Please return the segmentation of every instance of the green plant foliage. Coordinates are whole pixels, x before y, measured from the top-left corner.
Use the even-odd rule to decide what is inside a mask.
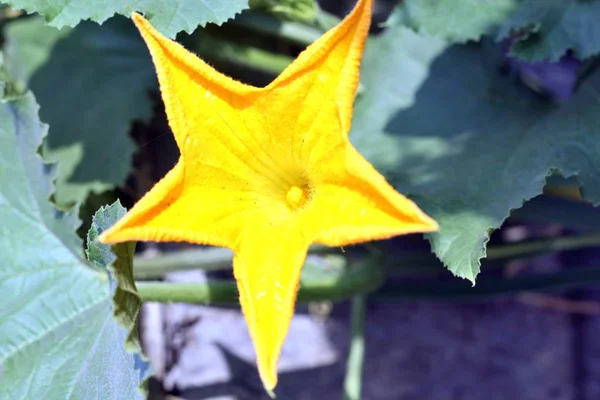
[[[249,0],[250,7],[264,10],[281,18],[290,20],[307,21],[313,21],[316,17],[316,10],[314,0]]]
[[[393,14],[394,18],[393,23],[400,22],[423,34],[440,37],[455,42],[463,43],[469,40],[477,40],[491,29],[504,21],[516,7],[517,0],[404,0],[398,7],[398,12]]]
[[[98,236],[126,214],[126,210],[118,200],[110,206],[101,207],[92,218],[92,223],[87,235],[87,247],[86,254],[88,259],[97,265],[110,271],[113,283],[116,283],[113,299],[114,313],[119,324],[127,329],[129,333],[126,342],[126,348],[133,352],[141,352],[138,340],[137,318],[142,302],[137,292],[133,276],[133,259],[135,248],[135,242],[126,242],[112,246],[99,243],[95,241]]]
[[[558,60],[569,48],[581,59],[600,53],[600,1],[596,0],[579,1],[565,0],[523,0],[516,12],[508,19],[499,33],[499,38],[504,38],[513,33],[520,33],[524,34],[511,46],[511,55],[530,60]]]
[[[4,65],[4,56],[2,52],[0,52],[0,99],[3,99],[5,96],[6,80],[8,80],[6,69]]]
[[[558,60],[570,48],[579,58],[587,58],[600,52],[600,6],[600,1],[596,0],[579,1],[567,0],[405,0],[400,5],[392,20],[409,26],[420,33],[440,37],[453,42],[463,43],[468,40],[478,40],[482,34],[493,33],[500,41],[516,34],[518,38],[511,46],[511,55],[531,61],[550,60]]]
[[[6,3],[18,9],[23,9],[31,13],[36,12],[44,16],[51,26],[58,28],[67,26],[74,27],[84,20],[91,20],[101,24],[115,14],[128,16],[135,11],[143,13],[156,28],[164,34],[172,38],[180,31],[192,32],[200,25],[204,26],[208,23],[221,24],[248,7],[248,0],[206,0],[202,1],[190,0],[106,0],[101,2],[85,0],[6,0]]]
[[[134,146],[128,135],[132,121],[149,119],[152,108],[149,90],[156,87],[156,80],[148,52],[141,38],[129,20],[116,16],[101,26],[88,22],[81,23],[77,28],[59,30],[46,26],[42,18],[30,18],[13,22],[6,28],[7,44],[7,57],[10,71],[24,81],[29,80],[29,85],[36,95],[41,106],[41,118],[51,126],[45,156],[51,160],[60,162],[56,199],[60,205],[83,201],[91,190],[98,193],[122,183],[129,173]]]
[[[569,102],[559,107],[541,98],[510,77],[500,75],[494,57],[478,45],[447,46],[439,39],[421,36],[403,27],[394,26],[368,46],[363,66],[362,81],[366,89],[357,102],[351,140],[388,178],[401,192],[409,194],[440,223],[441,231],[429,236],[434,252],[454,274],[475,281],[491,230],[499,227],[512,209],[521,207],[522,202],[541,193],[546,177],[553,171],[559,171],[566,176],[577,174],[587,200],[600,201],[600,186],[598,171],[600,167],[600,114],[598,110],[600,83],[600,73],[596,72],[588,78]]]
[[[54,165],[44,163],[36,151],[41,144],[47,130],[37,116],[38,107],[31,93],[0,103],[0,218],[0,294],[2,301],[0,312],[0,372],[2,379],[0,398],[17,400],[42,399],[142,399],[142,395],[137,389],[147,373],[148,365],[138,353],[128,354],[123,345],[130,332],[118,324],[113,315],[115,310],[120,320],[133,320],[138,311],[134,304],[116,295],[115,300],[120,305],[113,310],[112,295],[115,287],[127,287],[133,285],[132,281],[116,283],[115,279],[128,278],[125,274],[110,273],[98,265],[92,268],[83,259],[80,239],[74,233],[79,222],[72,215],[59,212],[48,202],[53,190]]]
[[[16,95],[21,92],[17,85],[8,72],[7,66],[5,62],[5,58],[4,54],[0,50],[0,99],[8,98]]]
[[[6,26],[5,33],[7,43],[3,46],[7,61],[7,68],[12,79],[18,82],[22,85],[26,85],[29,81],[34,73],[46,63],[51,55],[51,52],[56,42],[70,34],[71,29],[65,29],[59,30],[54,28],[48,27],[42,18],[36,17],[13,20]]]

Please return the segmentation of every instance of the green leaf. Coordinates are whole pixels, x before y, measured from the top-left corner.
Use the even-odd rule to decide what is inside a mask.
[[[532,61],[546,60],[555,61],[565,54],[570,48],[578,58],[583,59],[599,53],[600,47],[600,1],[596,0],[581,1],[563,0],[523,0],[516,12],[514,12],[497,35],[502,39],[513,33],[525,33],[522,37],[513,44],[509,54]]]
[[[90,191],[99,193],[122,183],[130,171],[131,157],[135,148],[128,135],[132,121],[149,119],[152,106],[148,88],[156,88],[155,75],[147,49],[137,31],[127,19],[119,17],[109,20],[102,26],[88,22],[81,23],[77,28],[58,30],[46,26],[41,18],[31,18],[12,22],[7,28],[7,57],[11,73],[24,81],[30,80],[30,86],[35,93],[41,106],[41,118],[51,126],[45,154],[51,161],[60,161],[56,200],[60,205],[83,201]]]
[[[204,26],[208,23],[221,24],[234,16],[248,7],[248,0],[205,0],[201,1],[191,0],[106,0],[101,2],[85,0],[5,0],[8,4],[16,8],[23,9],[31,13],[37,12],[44,16],[51,26],[58,28],[67,26],[74,27],[82,21],[89,19],[101,24],[115,14],[128,16],[135,11],[143,13],[156,28],[164,34],[172,38],[179,32],[183,30],[190,33],[200,25]]]
[[[395,26],[368,45],[361,78],[366,89],[357,102],[351,140],[364,155],[378,167],[401,192],[411,195],[420,206],[440,223],[441,231],[428,236],[434,252],[454,274],[475,281],[491,230],[499,227],[512,209],[520,207],[524,201],[541,193],[547,176],[554,170],[568,176],[577,174],[586,198],[595,202],[600,202],[600,118],[599,107],[600,73],[595,73],[583,84],[569,102],[559,107],[539,97],[510,77],[501,76],[493,55],[476,45],[448,46],[438,39],[420,36],[403,27]]]
[[[138,353],[128,354],[123,345],[129,332],[118,324],[113,317],[112,288],[116,283],[104,269],[91,267],[82,259],[81,242],[74,232],[79,222],[71,215],[60,212],[52,207],[48,200],[53,191],[54,165],[45,164],[36,152],[48,130],[37,117],[38,106],[30,93],[9,101],[0,101],[0,222],[0,296],[3,300],[0,310],[0,372],[2,376],[0,398],[13,399],[141,399],[143,395],[137,389],[149,369]],[[130,308],[126,312],[132,319],[139,310]],[[121,303],[122,307],[129,307],[130,303]]]
[[[64,29],[60,30],[46,26],[45,22],[42,18],[35,17],[31,18],[23,18],[16,21],[11,21],[7,26],[5,33],[7,42],[4,49],[7,61],[7,68],[12,79],[20,82],[24,84],[28,83],[34,73],[47,62],[50,57],[53,48],[56,42],[70,34],[71,29]]]
[[[110,246],[95,241],[98,236],[126,214],[126,210],[118,200],[112,205],[100,208],[93,217],[91,226],[87,236],[87,248],[86,253],[88,260],[108,270],[116,284],[113,304],[115,311],[115,317],[118,322],[129,331],[125,347],[132,352],[142,352],[138,339],[137,318],[142,302],[137,292],[133,276],[133,259],[135,248],[135,242],[128,242]]]
[[[463,43],[469,40],[477,40],[491,29],[504,21],[516,7],[518,0],[405,0],[399,5],[390,22],[395,23],[399,22],[410,27],[423,34],[440,37],[455,42]]]
[[[570,49],[581,59],[587,58],[600,52],[600,11],[600,1],[596,0],[576,1],[570,0],[405,0],[399,5],[390,22],[403,24],[412,28],[422,34],[435,36],[458,43],[479,39],[483,34],[491,33],[501,40],[514,35],[518,35],[510,50],[511,55],[531,61],[539,61],[543,60],[556,61]]]

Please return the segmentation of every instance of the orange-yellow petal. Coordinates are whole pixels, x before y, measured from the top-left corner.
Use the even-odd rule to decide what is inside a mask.
[[[268,111],[260,107],[264,102],[258,101],[263,94],[262,89],[242,84],[219,73],[203,61],[186,50],[179,44],[161,35],[140,15],[134,14],[133,19],[150,49],[157,73],[168,119],[186,166],[186,181],[206,183],[204,175],[196,172],[204,166],[231,172],[242,177],[251,185],[251,190],[261,190],[265,192],[283,192],[294,179],[287,162],[290,158],[291,150],[278,140],[288,132],[275,122],[270,126],[262,125],[263,117]],[[287,104],[293,101],[288,92]]]
[[[238,82],[221,74],[177,43],[167,38],[154,29],[148,21],[135,12],[131,17],[146,43],[150,51],[157,73],[162,96],[170,126],[181,150],[190,145],[187,140],[193,140],[199,129],[203,131],[212,129],[220,132],[226,129],[227,121],[223,116],[231,112],[233,107],[229,103],[242,101],[244,96],[252,94],[256,89]]]
[[[281,169],[310,177],[311,170],[325,168],[324,159],[328,163],[333,155],[344,153],[344,147],[349,143],[348,139],[354,99],[359,77],[359,65],[371,18],[371,0],[364,0],[357,3],[356,7],[343,21],[312,44],[273,82],[265,90],[265,95],[257,97],[251,106],[244,110],[244,114],[252,112],[253,118],[247,117],[251,132],[262,130],[264,138],[263,147],[272,149],[266,153],[276,159]]]
[[[348,148],[346,172],[341,178],[332,176],[315,183],[314,194],[310,205],[307,209],[302,224],[305,230],[312,230],[316,242],[331,246],[340,246],[373,240],[389,238],[396,235],[434,231],[438,229],[437,223],[420,210],[417,205],[394,190],[385,179],[354,148]]]
[[[180,161],[168,174],[147,193],[138,202],[127,214],[112,227],[100,236],[99,240],[105,243],[113,243],[127,241],[184,241],[233,248],[241,231],[262,221],[284,206],[276,204],[266,197],[251,191],[223,190],[214,185],[207,187],[196,185],[186,185],[184,179],[184,164]],[[224,182],[227,178],[234,179],[222,172],[211,177]]]
[[[257,356],[258,369],[265,388],[269,391],[273,390],[277,382],[277,366],[282,346],[285,340],[294,311],[294,307],[299,283],[301,269],[305,260],[310,242],[291,220],[277,222],[273,221],[253,226],[241,239],[234,257],[234,271],[240,295],[240,300]]]
[[[325,159],[329,164],[332,155],[341,155],[343,160],[344,147],[349,143],[348,136],[354,99],[359,77],[359,65],[371,18],[371,0],[358,2],[354,10],[339,24],[310,46],[272,83],[264,89],[265,95],[256,97],[251,106],[243,110],[248,130],[252,132],[262,131],[263,135],[252,135],[254,140],[258,142],[263,136],[262,147],[268,149],[265,154],[276,160],[277,170],[292,171],[297,175],[307,176],[315,169],[330,168],[323,163]]]
[[[354,98],[359,81],[359,70],[365,43],[371,21],[372,5],[373,0],[360,0],[350,14],[339,24],[327,32],[303,51],[267,88],[276,91],[277,88],[293,85],[298,87],[287,91],[295,90],[297,99],[302,100],[302,106],[298,109],[306,118],[299,118],[297,130],[301,134],[305,134],[304,124],[310,124],[312,117],[322,104],[329,102],[336,106],[341,126],[341,132],[347,136],[350,128]]]

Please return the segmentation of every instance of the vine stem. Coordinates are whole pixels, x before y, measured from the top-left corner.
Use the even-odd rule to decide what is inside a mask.
[[[382,284],[385,275],[379,258],[374,257],[361,262],[340,275],[331,276],[321,275],[302,277],[298,295],[298,303],[304,303],[318,301],[334,301],[347,299],[357,295],[370,292],[376,289]],[[199,304],[219,304],[238,305],[239,297],[235,282],[229,281],[224,282],[184,283],[154,282],[143,282],[136,282],[137,291],[143,301],[172,302]]]
[[[421,282],[417,284],[413,281],[388,282],[372,296],[374,301],[410,300],[427,300],[431,301],[448,300],[463,300],[489,298],[512,295],[526,291],[545,291],[593,285],[597,285],[600,281],[600,268],[596,266],[584,266],[556,272],[535,274],[530,274],[508,278],[479,279],[474,287],[467,281],[457,279],[444,282]]]
[[[364,337],[365,309],[365,295],[358,295],[353,298],[352,306],[351,329],[351,341],[344,384],[345,400],[360,400],[361,396],[362,378],[365,348]]]
[[[168,273],[193,270],[213,271],[231,269],[233,254],[230,249],[210,247],[212,248],[198,248],[188,249],[165,253],[153,257],[137,256],[134,259],[134,275],[135,279],[143,280],[159,278]],[[309,249],[309,254],[324,254],[332,251],[332,249],[319,245],[314,245]]]
[[[321,30],[301,23],[295,22],[281,21],[262,13],[251,13],[241,14],[234,19],[231,23],[252,31],[266,35],[284,39],[298,44],[302,46],[307,46],[319,38],[323,33]]]
[[[589,234],[583,234],[576,236],[557,237],[507,245],[489,247],[487,251],[487,258],[492,260],[532,255],[547,252],[555,252],[600,245],[600,233],[591,233]]]
[[[200,249],[192,249],[169,253],[150,258],[135,257],[134,264],[134,277],[139,280],[154,279],[171,272],[184,271],[198,269],[210,271],[230,269],[232,265],[232,252],[226,249],[218,248],[204,248]],[[508,244],[500,246],[490,246],[487,250],[487,260],[498,260],[516,257],[528,257],[538,255],[542,253],[570,250],[600,245],[600,233],[590,233],[576,236],[552,238],[529,241],[524,243]],[[425,270],[442,268],[440,264],[430,252],[407,251],[405,255],[395,253],[396,257],[395,265],[387,265],[393,269],[398,267]],[[328,248],[324,246],[312,246],[309,254],[326,254],[339,251],[335,248]]]

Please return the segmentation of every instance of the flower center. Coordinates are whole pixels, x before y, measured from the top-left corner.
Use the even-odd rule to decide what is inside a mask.
[[[293,210],[295,210],[303,206],[307,202],[308,198],[307,188],[302,188],[298,186],[292,186],[288,191],[286,196],[286,200],[289,207]]]

